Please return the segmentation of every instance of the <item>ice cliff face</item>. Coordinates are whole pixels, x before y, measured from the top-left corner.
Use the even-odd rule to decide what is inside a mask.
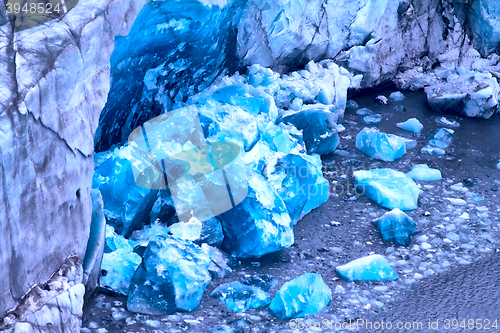
[[[146,0],[131,0],[99,1],[83,0],[60,20],[14,34],[5,13],[4,4],[0,3],[0,189],[0,318],[17,304],[34,285],[44,283],[68,257],[75,255],[83,260],[88,237],[92,210],[90,192],[93,169],[93,138],[109,88],[109,62],[115,36],[126,33]]]

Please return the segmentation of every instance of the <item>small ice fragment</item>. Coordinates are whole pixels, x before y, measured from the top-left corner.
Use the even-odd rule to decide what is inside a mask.
[[[423,126],[418,119],[414,118],[411,118],[406,121],[401,123],[397,123],[396,125],[397,127],[407,131],[412,132],[416,134],[420,134],[420,133],[423,128]]]

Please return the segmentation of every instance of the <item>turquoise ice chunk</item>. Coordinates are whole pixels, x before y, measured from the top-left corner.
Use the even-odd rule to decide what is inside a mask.
[[[284,283],[273,299],[269,307],[269,311],[281,320],[286,320],[294,318],[304,317],[315,314],[326,308],[332,298],[331,290],[325,283],[320,274],[310,273],[306,273],[288,282]]]
[[[382,115],[378,114],[372,114],[374,115],[369,115],[364,117],[363,120],[364,123],[368,125],[374,125],[379,124],[382,120]]]
[[[401,123],[397,123],[396,125],[397,127],[402,129],[416,134],[420,134],[422,129],[423,129],[423,126],[418,119],[414,118],[411,118],[406,121]]]
[[[413,166],[411,171],[407,172],[406,175],[414,179],[422,181],[430,181],[441,180],[442,176],[440,170],[430,168],[428,165],[424,164],[419,164]]]
[[[406,139],[398,136],[381,132],[375,128],[365,128],[359,132],[356,137],[356,148],[370,157],[385,161],[393,161],[403,156],[406,152],[406,144],[405,146]]]
[[[208,268],[211,262],[209,255],[198,246],[189,241],[175,238],[170,236],[158,236],[150,241],[143,256],[142,264],[137,268],[131,282],[127,304],[128,311],[152,315],[165,315],[180,311],[193,311],[198,307],[203,293],[211,278]]]
[[[389,98],[393,99],[395,101],[401,101],[406,97],[399,91],[395,91],[397,92],[392,92],[389,96]]]
[[[383,169],[361,170],[353,172],[358,193],[362,193],[369,198],[375,201],[382,206],[391,209],[398,208],[402,210],[409,210],[416,209],[418,205],[418,198],[420,190],[414,181],[403,173],[391,169],[385,168]]]
[[[357,110],[356,109],[356,114],[362,116],[368,116],[373,114],[374,113],[371,109],[365,108],[361,108]]]
[[[418,232],[418,229],[413,219],[399,209],[396,208],[386,213],[381,217],[373,221],[374,225],[378,229],[383,240],[401,246],[410,246],[412,236]]]
[[[399,279],[397,272],[392,268],[384,257],[380,255],[371,255],[360,258],[343,265],[336,268],[337,273],[345,280],[350,282],[355,281],[390,281]]]
[[[445,150],[440,148],[431,146],[432,145],[427,145],[421,149],[421,153],[424,154],[428,155],[441,156],[446,154]]]
[[[219,286],[210,294],[210,296],[226,304],[229,309],[236,312],[244,312],[249,309],[253,308],[254,309],[260,308],[268,305],[271,301],[271,300],[268,294],[258,287],[246,285],[236,281],[228,283],[226,283]]]
[[[451,144],[453,140],[453,138],[454,130],[446,128],[440,128],[433,137],[433,139],[428,143],[432,146],[438,147],[439,148],[444,149],[448,148]]]

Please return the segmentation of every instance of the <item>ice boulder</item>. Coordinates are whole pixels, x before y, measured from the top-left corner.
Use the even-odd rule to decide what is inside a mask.
[[[411,237],[419,231],[413,219],[399,209],[397,208],[386,213],[381,217],[373,221],[374,225],[379,231],[381,236],[384,241],[393,243],[400,246],[409,246],[411,242]]]
[[[380,255],[371,255],[364,257],[352,261],[344,265],[336,267],[337,272],[344,280],[349,281],[390,281],[399,279],[397,272],[392,268],[384,257]]]
[[[442,176],[440,170],[430,168],[428,165],[424,164],[419,164],[413,166],[411,171],[407,172],[406,175],[414,179],[422,181],[430,181],[441,180]]]
[[[499,85],[496,78],[493,77],[491,73],[475,73],[462,75],[458,74],[452,74],[448,76],[446,81],[440,82],[425,88],[427,99],[432,109],[435,111],[460,115],[469,117],[488,118],[498,109],[498,95],[500,91]]]
[[[407,131],[412,132],[416,134],[420,134],[420,133],[423,128],[423,126],[418,119],[414,118],[411,118],[407,120],[407,121],[399,123],[396,124],[397,127]]]
[[[273,299],[269,307],[269,311],[281,320],[287,320],[293,318],[304,317],[318,313],[328,305],[332,298],[331,290],[325,283],[320,275],[313,273],[306,273],[288,282],[284,283]]]
[[[398,136],[381,132],[375,128],[365,128],[359,132],[356,137],[356,148],[370,157],[386,161],[393,161],[403,156],[406,152],[405,139]]]
[[[211,262],[209,255],[198,246],[189,241],[179,239],[169,236],[157,236],[149,242],[141,264],[137,269],[131,282],[127,304],[128,311],[152,315],[166,315],[179,311],[193,311],[198,307],[203,293],[211,278],[208,268]]]
[[[381,169],[361,170],[353,172],[355,179],[355,184],[359,192],[360,191],[369,198],[377,202],[381,206],[391,209],[398,208],[402,210],[409,210],[416,209],[418,205],[418,199],[420,190],[413,180],[404,173],[386,168]]]
[[[337,132],[337,126],[334,120],[332,113],[321,110],[305,110],[283,117],[281,120],[282,122],[292,124],[298,129],[303,131],[303,139],[309,154],[317,154],[321,155],[334,152],[339,142],[339,136]]]
[[[236,281],[232,282],[223,284],[214,289],[210,296],[226,304],[229,309],[236,312],[244,312],[250,308],[257,309],[268,305],[271,301],[270,296],[258,287],[246,285]]]
[[[260,257],[264,255],[292,245],[294,241],[293,226],[286,205],[274,189],[270,187],[266,180],[262,175],[256,174],[251,174],[248,179],[249,189],[247,197],[238,205],[232,209],[223,213],[219,217],[221,220],[225,236],[222,245],[222,249],[234,256],[238,258],[243,258]]]

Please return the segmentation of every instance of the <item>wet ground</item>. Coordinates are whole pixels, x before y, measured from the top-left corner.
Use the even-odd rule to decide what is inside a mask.
[[[496,115],[489,120],[469,119],[447,116],[460,122],[460,127],[455,129],[455,139],[444,156],[422,155],[419,150],[429,141],[428,134],[442,126],[435,121],[443,115],[430,111],[423,92],[404,92],[406,98],[401,102],[391,102],[387,105],[375,104],[374,97],[380,93],[388,96],[393,89],[352,98],[362,107],[367,107],[382,115],[380,130],[417,140],[417,146],[395,162],[382,162],[368,158],[355,149],[355,135],[366,126],[353,109],[346,112],[340,146],[336,153],[323,159],[325,177],[331,181],[331,192],[329,201],[303,218],[295,227],[295,244],[289,248],[254,261],[244,262],[226,278],[212,281],[205,292],[197,311],[161,317],[139,315],[126,311],[126,298],[100,295],[84,308],[84,332],[298,332],[309,326],[321,327],[313,331],[329,332],[344,326],[340,331],[359,331],[344,323],[381,320],[398,322],[417,320],[423,321],[423,329],[383,329],[378,332],[424,332],[430,320],[440,319],[439,328],[433,332],[448,332],[468,331],[470,327],[453,327],[451,320],[474,319],[490,319],[489,332],[500,332],[500,327],[492,326],[496,318],[500,322],[500,309],[496,295],[500,292],[500,277],[497,252],[500,247],[500,207],[499,203],[500,171],[495,167],[500,157],[500,116]],[[317,315],[291,322],[279,321],[264,309],[250,310],[243,314],[233,313],[208,295],[221,283],[238,280],[255,273],[271,274],[279,280],[278,287],[270,293],[272,297],[283,283],[307,272],[319,273],[332,290],[333,300],[326,309]],[[409,247],[395,247],[381,240],[371,221],[388,211],[364,197],[355,194],[352,170],[386,167],[408,172],[413,164],[425,163],[442,171],[443,181],[417,182],[422,188],[418,209],[407,212],[415,221],[420,230]],[[383,254],[399,274],[400,279],[392,282],[366,282],[346,283],[335,274],[335,267],[370,254]],[[397,128],[395,124],[413,117],[419,119],[424,126],[421,135],[414,135]],[[465,205],[454,205],[446,198],[458,198],[466,201]],[[395,111],[394,106],[405,106],[408,111]],[[445,329],[444,319],[449,319],[449,330]],[[464,304],[476,306],[467,311]],[[498,318],[483,317],[496,313]],[[475,321],[474,330],[479,327]]]

